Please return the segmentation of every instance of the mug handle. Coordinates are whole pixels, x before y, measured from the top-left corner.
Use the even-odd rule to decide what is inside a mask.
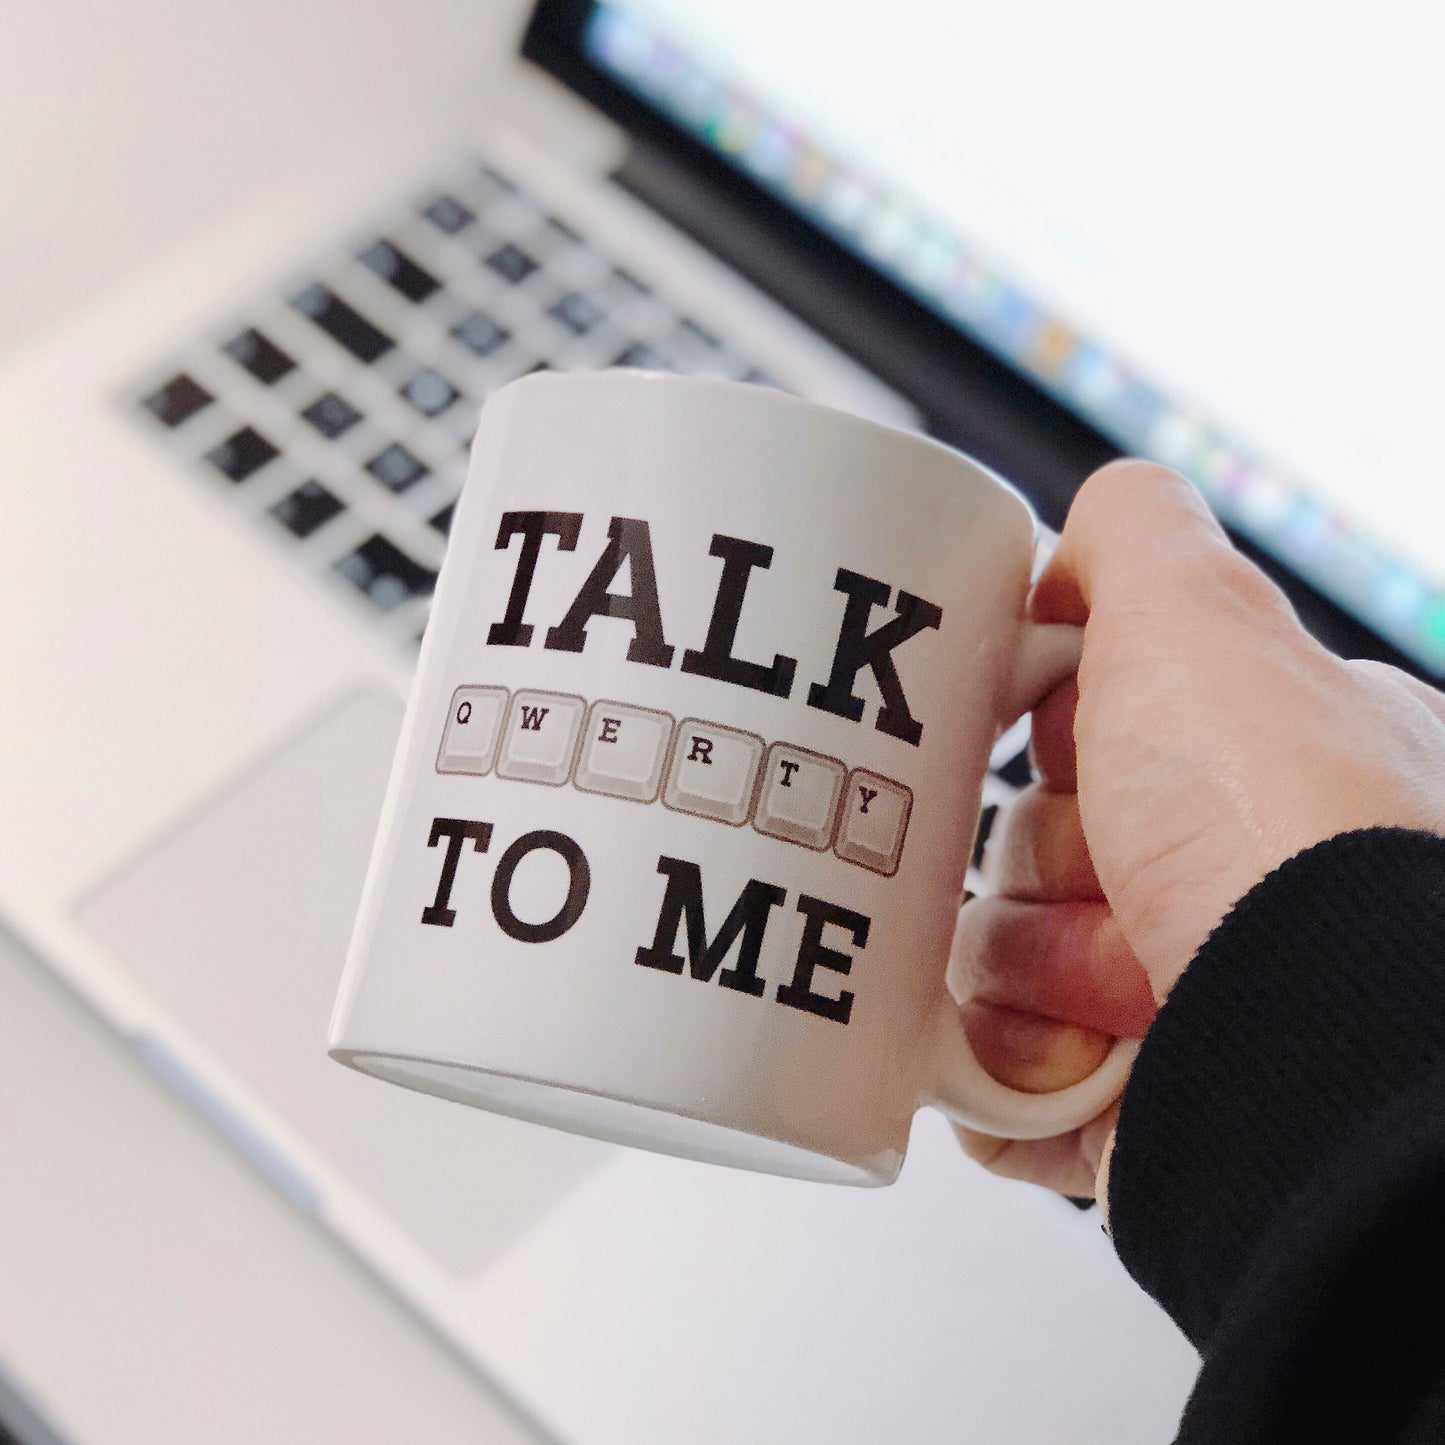
[[[935,1014],[930,1075],[923,1102],[933,1105],[954,1122],[1000,1138],[1022,1140],[1048,1138],[1075,1129],[1098,1115],[1121,1094],[1140,1043],[1136,1040],[1118,1040],[1099,1067],[1086,1078],[1066,1088],[1038,1095],[1016,1090],[996,1080],[979,1064],[966,1034],[960,1008],[945,987]],[[1005,722],[1011,722],[1029,710],[1077,669],[1083,641],[1083,629],[1066,625],[1025,623],[1004,697]]]

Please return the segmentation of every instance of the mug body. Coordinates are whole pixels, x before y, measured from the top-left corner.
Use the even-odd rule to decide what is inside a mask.
[[[472,1105],[623,1143],[800,1177],[860,1183],[891,1182],[905,1152],[978,815],[980,782],[994,741],[1030,573],[1034,522],[1025,504],[986,469],[937,444],[761,388],[707,380],[607,373],[531,376],[500,391],[484,410],[408,709],[331,1034],[332,1055],[370,1074]]]

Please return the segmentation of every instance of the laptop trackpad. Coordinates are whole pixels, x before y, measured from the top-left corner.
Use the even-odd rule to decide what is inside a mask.
[[[302,1138],[444,1267],[459,1274],[479,1271],[612,1152],[606,1146],[400,1089],[346,1069],[325,1055],[327,1028],[401,716],[398,701],[364,694],[348,700],[179,824],[82,902],[76,913],[83,927],[106,947],[146,996],[255,1093],[267,1110]]]

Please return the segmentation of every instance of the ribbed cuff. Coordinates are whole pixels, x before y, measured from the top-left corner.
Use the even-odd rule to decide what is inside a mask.
[[[1296,855],[1250,891],[1211,935],[1173,989],[1143,1045],[1124,1096],[1111,1168],[1110,1219],[1116,1248],[1129,1273],[1169,1312],[1198,1348],[1206,1348],[1219,1315],[1262,1237],[1282,1210],[1377,1112],[1445,1062],[1445,838],[1399,828],[1344,834]]]

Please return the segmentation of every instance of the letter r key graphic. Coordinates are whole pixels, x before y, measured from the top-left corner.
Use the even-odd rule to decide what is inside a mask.
[[[679,725],[671,766],[663,792],[663,802],[668,808],[736,826],[744,824],[750,812],[755,782],[765,746],[762,738],[747,732],[692,718]]]

